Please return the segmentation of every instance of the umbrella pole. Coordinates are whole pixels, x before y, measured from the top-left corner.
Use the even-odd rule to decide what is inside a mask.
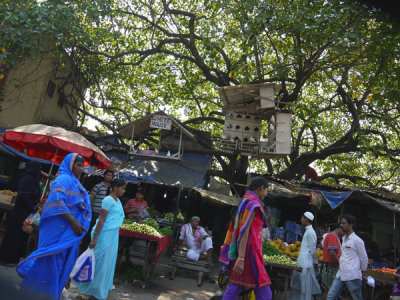
[[[46,183],[41,196],[41,198],[42,200],[44,196],[50,179],[49,176],[51,175],[53,167],[55,163],[57,153],[59,148],[56,148],[56,150],[51,166],[49,173],[49,175],[46,181]]]
[[[397,244],[396,227],[396,213],[397,212],[393,211],[393,232],[394,232],[393,236],[394,252],[394,256],[393,267],[396,268],[397,264]]]

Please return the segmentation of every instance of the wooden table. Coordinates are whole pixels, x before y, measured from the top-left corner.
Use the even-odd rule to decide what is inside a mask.
[[[208,263],[204,260],[198,260],[196,261],[187,259],[187,254],[188,248],[182,247],[174,253],[171,257],[172,261],[172,271],[170,279],[173,280],[176,274],[178,268],[186,269],[198,272],[198,276],[197,285],[200,286],[202,285],[204,274],[208,274],[210,271]]]
[[[147,281],[150,275],[154,270],[159,257],[164,250],[169,247],[172,239],[168,236],[157,237],[155,236],[144,234],[124,229],[120,229],[119,235],[121,241],[119,251],[118,263],[120,263],[124,248],[124,241],[133,241],[135,250],[132,254],[129,248],[129,252],[128,257],[139,259],[142,263],[142,280]]]

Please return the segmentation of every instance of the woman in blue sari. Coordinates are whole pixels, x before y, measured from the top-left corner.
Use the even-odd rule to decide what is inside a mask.
[[[17,270],[19,275],[23,277],[22,288],[47,297],[56,300],[60,299],[64,287],[68,280],[77,258],[79,245],[84,233],[88,229],[91,217],[90,200],[89,195],[78,180],[83,170],[84,159],[76,153],[71,153],[65,157],[58,171],[60,175],[56,178],[51,187],[50,194],[45,204],[39,225],[39,240],[38,249],[31,254],[28,258],[19,263]]]
[[[102,300],[107,298],[108,292],[112,290],[113,279],[118,251],[119,230],[124,218],[124,213],[122,205],[119,199],[125,192],[126,184],[124,180],[118,178],[111,181],[111,194],[103,199],[100,215],[95,226],[92,231],[92,240],[89,247],[94,248],[95,260],[95,274],[92,282],[84,283],[79,283],[71,279],[79,289],[82,294],[90,295],[92,299]]]

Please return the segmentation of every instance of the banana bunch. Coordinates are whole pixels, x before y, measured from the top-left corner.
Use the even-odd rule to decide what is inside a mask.
[[[157,237],[161,237],[161,234],[154,228],[150,226],[145,224],[141,224],[134,222],[130,224],[123,224],[121,225],[121,229],[129,230],[132,231],[149,235],[152,235]]]
[[[298,266],[296,261],[291,260],[289,257],[282,255],[274,255],[266,256],[268,255],[263,255],[263,257],[264,261],[273,263],[286,265],[291,266]]]

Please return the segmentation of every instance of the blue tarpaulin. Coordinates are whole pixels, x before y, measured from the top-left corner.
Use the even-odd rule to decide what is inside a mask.
[[[313,192],[317,192],[322,196],[323,196],[326,201],[331,207],[333,210],[349,197],[352,193],[352,191],[340,192],[329,192],[317,189],[318,188],[313,188]]]
[[[210,166],[211,158],[197,155],[185,154],[183,157],[182,161],[162,161],[140,160],[135,161],[127,167],[123,168],[118,172],[120,177],[132,183],[136,184],[142,181],[172,186],[176,186],[179,185],[184,188],[190,188],[195,187],[200,188],[204,186],[205,182],[205,178]]]

